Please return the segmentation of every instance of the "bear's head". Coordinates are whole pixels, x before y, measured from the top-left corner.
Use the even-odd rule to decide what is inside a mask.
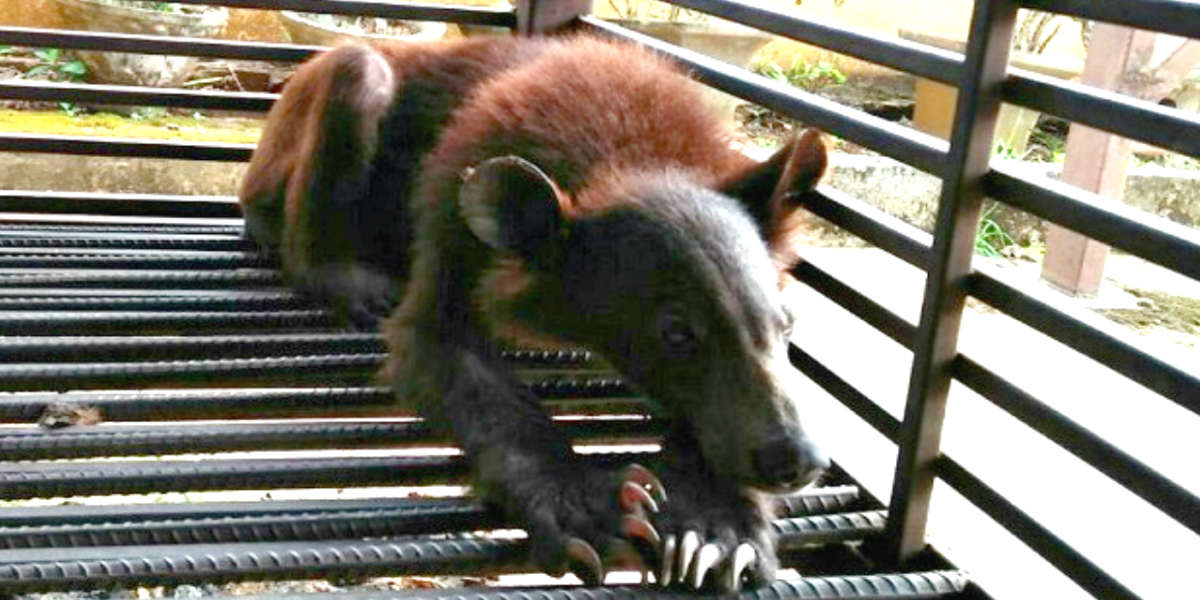
[[[519,267],[518,283],[485,299],[484,312],[499,313],[534,332],[581,344],[600,353],[637,388],[663,409],[677,431],[690,435],[715,472],[757,489],[790,492],[812,481],[830,463],[800,427],[795,369],[788,359],[788,340],[797,324],[779,290],[791,258],[790,247],[801,195],[809,193],[825,171],[826,153],[819,133],[808,129],[768,161],[717,180],[715,186],[700,185],[695,174],[668,171],[631,172],[607,190],[602,210],[581,210],[540,167],[513,155],[486,160],[466,175],[459,194],[459,212],[475,236]]]

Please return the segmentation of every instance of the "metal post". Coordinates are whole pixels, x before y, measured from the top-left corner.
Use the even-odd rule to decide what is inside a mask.
[[[561,28],[576,20],[579,16],[589,14],[592,8],[592,0],[518,0],[516,8],[517,14],[517,34],[525,36],[552,32]]]
[[[934,476],[931,465],[939,453],[940,436],[950,382],[949,366],[957,352],[957,338],[965,299],[964,278],[968,275],[983,192],[982,179],[988,169],[994,129],[1000,107],[999,88],[1005,73],[1017,8],[1012,0],[976,0],[973,15],[947,160],[919,328],[916,338],[904,419],[900,433],[898,455],[885,538],[888,558],[900,564],[925,548],[924,534]]]

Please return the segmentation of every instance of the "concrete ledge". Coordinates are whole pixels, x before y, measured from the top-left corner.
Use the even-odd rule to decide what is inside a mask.
[[[165,193],[180,194],[233,195],[246,168],[245,164],[175,160],[98,157],[19,153],[0,153],[0,189]],[[842,154],[832,154],[828,184],[928,231],[932,231],[941,184],[939,179],[886,157]],[[1130,170],[1124,200],[1134,206],[1191,227],[1200,227],[1200,171],[1148,166]],[[1020,244],[1042,240],[1042,227],[1039,219],[1019,211],[1002,208],[992,216]],[[1061,165],[1040,163],[1022,163],[1017,168],[1033,174],[1057,177]]]

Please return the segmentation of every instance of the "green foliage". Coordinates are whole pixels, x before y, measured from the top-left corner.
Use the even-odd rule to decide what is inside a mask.
[[[1000,205],[994,203],[984,209],[980,217],[979,226],[976,233],[974,243],[975,253],[987,257],[1000,257],[1004,249],[1016,244],[1015,240],[992,218]]]
[[[754,66],[755,72],[766,77],[809,91],[815,91],[831,85],[839,85],[846,82],[846,77],[834,64],[823,61],[812,63],[797,57],[786,70],[770,60]]]
[[[32,77],[49,72],[51,80],[75,82],[81,81],[88,71],[86,66],[81,60],[63,60],[61,50],[57,48],[34,49],[34,55],[38,58],[39,63],[25,72],[22,77]]]
[[[80,60],[64,60],[61,50],[57,48],[34,49],[33,54],[40,62],[26,71],[20,77],[29,78],[48,73],[50,80],[55,81],[77,82],[82,81],[87,72],[87,66]],[[73,102],[59,102],[58,106],[66,113],[71,116],[78,114],[79,110]]]

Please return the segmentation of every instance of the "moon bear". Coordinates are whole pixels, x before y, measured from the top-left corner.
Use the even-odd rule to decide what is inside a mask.
[[[279,262],[288,280],[359,328],[381,327],[390,351],[383,375],[401,400],[453,435],[470,462],[474,494],[528,532],[533,561],[552,575],[572,570],[588,583],[602,582],[605,570],[635,555],[663,584],[729,591],[773,581],[777,565],[767,500],[810,483],[830,463],[802,428],[787,342],[797,321],[780,296],[781,277],[792,261],[799,206],[826,170],[826,152],[820,133],[806,129],[764,163],[753,161],[734,148],[729,127],[708,110],[699,85],[667,60],[633,45],[576,35],[550,38],[494,38],[422,43],[348,44],[320,54],[299,69],[273,106],[239,194],[249,235]],[[661,452],[638,464],[616,465],[578,454],[499,353],[513,344],[551,343],[587,347],[624,376],[666,426]]]

